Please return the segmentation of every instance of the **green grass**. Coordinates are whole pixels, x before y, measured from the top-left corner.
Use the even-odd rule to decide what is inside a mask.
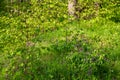
[[[39,25],[42,26],[46,26],[43,28],[25,24],[17,17],[11,18],[4,16],[5,17],[0,17],[1,18],[0,23],[0,49],[1,47],[0,54],[0,79],[3,80],[7,79],[10,80],[29,80],[33,79],[38,80],[88,80],[119,80],[120,78],[120,67],[119,69],[120,63],[120,30],[120,25],[119,23],[115,23],[111,21],[107,21],[101,18],[88,21],[76,21],[70,22],[65,24],[60,27],[54,23],[50,23]],[[27,43],[31,43],[27,45]]]

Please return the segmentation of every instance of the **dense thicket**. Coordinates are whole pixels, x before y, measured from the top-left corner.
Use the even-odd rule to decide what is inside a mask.
[[[0,5],[0,80],[58,80],[87,80],[85,79],[92,80],[120,80],[120,56],[119,52],[120,48],[120,8],[120,1],[118,0],[77,0],[77,3],[75,7],[75,14],[76,18],[74,20],[74,16],[70,16],[68,13],[68,0],[1,0]]]

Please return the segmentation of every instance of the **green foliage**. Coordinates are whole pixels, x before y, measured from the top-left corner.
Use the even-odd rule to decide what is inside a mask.
[[[17,0],[13,0],[12,5],[11,2],[6,0],[7,1],[1,1],[0,6],[6,9],[1,8],[0,17],[0,80],[34,80],[73,80],[112,80],[120,80],[120,56],[119,52],[120,46],[119,42],[120,42],[120,23],[113,23],[119,21],[119,10],[118,12],[119,6],[119,0],[117,2],[113,1],[99,0],[78,0],[79,4],[81,1],[81,7],[85,7],[81,13],[82,14],[78,14],[84,19],[86,16],[86,20],[79,20],[69,21],[69,17],[67,11],[67,1],[63,0],[32,0],[28,2],[18,2]],[[103,8],[99,8],[99,15],[95,18],[92,16],[89,20],[89,15],[95,12],[94,6],[95,1],[101,4]],[[105,6],[105,3],[110,4]]]
[[[101,7],[102,7],[100,11],[102,12],[100,13],[101,15],[102,16],[115,22],[119,22],[120,20],[119,15],[120,11],[119,13],[120,5],[119,6],[120,1],[118,0],[108,1],[104,0],[101,2]]]

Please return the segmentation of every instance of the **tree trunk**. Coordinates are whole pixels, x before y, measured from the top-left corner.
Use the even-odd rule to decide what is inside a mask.
[[[74,18],[78,17],[76,15],[76,8],[77,0],[68,0],[68,11],[69,15],[74,17]]]

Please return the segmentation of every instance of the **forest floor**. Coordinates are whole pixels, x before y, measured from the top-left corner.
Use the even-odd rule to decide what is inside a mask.
[[[18,16],[18,20],[15,18],[8,18],[4,16],[2,16],[0,22],[0,49],[1,47],[0,56],[0,66],[1,64],[0,71],[0,79],[6,78],[13,79],[20,79],[20,76],[23,76],[23,80],[28,78],[28,77],[37,79],[41,77],[41,80],[46,80],[51,79],[58,80],[63,78],[63,80],[79,79],[83,80],[84,79],[93,79],[95,80],[99,78],[104,80],[106,79],[110,80],[110,79],[112,75],[112,80],[117,79],[115,80],[120,79],[120,66],[120,33],[120,25],[119,23],[115,23],[111,21],[102,20],[78,21],[76,21],[70,22],[61,27],[56,27],[56,26],[51,28],[40,30],[42,28],[34,27],[24,27],[24,29],[21,25],[25,26],[23,25],[25,24],[20,24],[19,18]],[[95,76],[91,76],[90,78],[86,76],[88,72],[89,72],[91,65],[93,68],[93,72],[90,74]],[[80,72],[84,73],[80,76],[77,76],[82,73]],[[98,66],[99,64],[100,68]],[[32,35],[35,34],[34,36]],[[27,73],[28,75],[25,74]],[[103,78],[100,77],[102,76]]]

